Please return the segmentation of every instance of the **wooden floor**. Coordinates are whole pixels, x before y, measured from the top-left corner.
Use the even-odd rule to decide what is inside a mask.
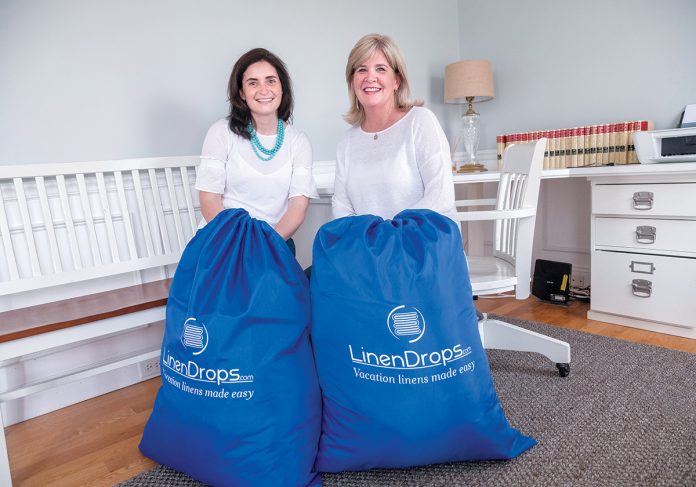
[[[160,379],[153,379],[7,428],[7,439],[14,485],[43,487],[112,486],[154,466],[153,462],[140,455],[138,445],[144,424],[149,416]],[[593,321],[586,320],[587,304],[573,302],[569,307],[543,303],[532,297],[525,301],[516,301],[511,298],[480,300],[477,306],[482,312],[492,312],[511,317],[536,321],[636,342],[650,344],[696,353],[696,340],[676,337]]]

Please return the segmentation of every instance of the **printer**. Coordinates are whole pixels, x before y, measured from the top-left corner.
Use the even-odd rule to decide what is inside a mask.
[[[639,162],[645,164],[667,162],[696,162],[696,126],[666,130],[645,131],[633,133],[633,142]]]

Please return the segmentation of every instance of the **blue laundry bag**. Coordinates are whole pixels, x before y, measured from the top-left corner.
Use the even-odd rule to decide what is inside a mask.
[[[245,210],[230,209],[222,212],[197,233],[185,249],[174,276],[169,295],[161,357],[162,385],[158,392],[153,411],[145,427],[140,447],[144,455],[208,484],[216,486],[321,486],[321,478],[313,469],[320,434],[321,400],[308,334],[310,318],[309,285],[306,277],[284,241],[267,223],[251,218]]]
[[[323,400],[322,432],[316,466],[322,472],[361,470],[377,467],[394,468],[457,461],[510,459],[537,443],[510,426],[499,403],[486,355],[481,343],[466,262],[459,231],[454,221],[429,210],[404,210],[389,221],[373,215],[345,217],[328,223],[320,228],[314,242],[311,286],[312,306],[312,341]]]

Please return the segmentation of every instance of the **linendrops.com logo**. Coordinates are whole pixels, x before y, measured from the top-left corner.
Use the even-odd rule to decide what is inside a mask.
[[[180,341],[186,352],[183,357],[178,354],[176,347],[172,347],[174,351],[168,347],[164,347],[162,353],[162,367],[186,379],[206,383],[220,385],[226,384],[249,383],[254,382],[254,376],[250,374],[241,374],[239,368],[223,368],[217,367],[214,358],[212,362],[203,358],[193,358],[188,356],[188,351],[193,357],[202,354],[206,349],[209,343],[209,333],[204,323],[193,317],[188,317],[184,323],[180,338]],[[248,397],[234,395],[230,397]],[[203,394],[203,390],[199,388],[200,394]]]
[[[398,345],[391,340],[388,344],[376,336],[359,345],[348,344],[348,352],[352,363],[360,365],[385,369],[398,369],[402,370],[417,369],[423,369],[433,367],[444,367],[471,354],[471,347],[464,348],[460,343],[454,343],[448,346],[424,345],[426,341],[412,346],[424,336],[426,328],[426,321],[423,315],[417,308],[400,305],[391,310],[387,316],[387,327],[391,335],[402,343]],[[431,325],[431,332],[437,331],[438,327],[436,322],[434,329]]]
[[[192,355],[196,356],[204,352],[207,347],[209,338],[207,329],[203,323],[198,321],[193,316],[185,321],[181,338],[181,342],[185,348],[193,350]]]
[[[391,310],[387,318],[387,325],[389,330],[393,336],[400,340],[406,340],[410,343],[414,343],[421,339],[425,332],[426,324],[425,320],[421,312],[416,307],[407,307],[404,305],[400,305]]]

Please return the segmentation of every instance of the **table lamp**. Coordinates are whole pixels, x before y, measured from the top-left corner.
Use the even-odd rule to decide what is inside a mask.
[[[473,103],[491,100],[494,96],[493,76],[491,62],[486,60],[465,60],[446,65],[445,72],[444,102],[458,104],[468,103],[468,109],[462,117],[463,127],[462,137],[467,155],[467,164],[475,164],[479,135],[479,115],[473,108]],[[453,155],[460,139],[456,138],[452,151]]]

